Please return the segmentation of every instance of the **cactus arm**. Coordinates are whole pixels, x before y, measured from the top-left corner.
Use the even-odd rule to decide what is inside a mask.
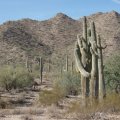
[[[82,76],[83,75],[85,77],[89,77],[90,76],[89,72],[87,72],[84,68],[82,64],[81,60],[80,56],[81,58],[80,51],[78,44],[77,43],[75,50],[75,54],[76,64],[78,69]]]
[[[84,18],[83,23],[83,37],[86,42],[87,42],[87,19],[84,15],[83,20]]]
[[[77,41],[80,48],[83,48],[83,45],[82,38],[78,33],[77,37]]]

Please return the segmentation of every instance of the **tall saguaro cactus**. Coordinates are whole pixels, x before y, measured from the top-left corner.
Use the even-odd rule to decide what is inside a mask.
[[[83,26],[83,37],[82,37],[79,35],[77,35],[77,40],[75,48],[75,56],[77,71],[79,71],[81,75],[81,88],[82,98],[85,98],[87,93],[92,98],[97,97],[99,94],[99,98],[104,96],[105,92],[105,88],[103,72],[103,67],[102,50],[100,37],[97,37],[96,34],[95,26],[94,22],[91,22],[89,31],[88,33],[87,22],[86,17],[84,17]]]
[[[99,77],[98,75],[99,79],[99,98],[101,101],[106,94],[105,87],[104,75],[103,70],[103,60],[102,49],[104,49],[108,46],[102,47],[101,44],[101,39],[99,34],[97,37],[97,44],[98,50],[97,48],[98,52],[98,71],[99,75],[98,73]]]
[[[91,45],[90,50],[90,51],[92,55],[92,67],[91,71],[90,86],[90,97],[92,98],[96,96],[98,94],[96,88],[96,84],[98,79],[97,76],[97,41],[95,27],[94,22],[92,22],[91,25],[91,35],[89,41]]]
[[[88,48],[88,44],[87,29],[87,22],[86,17],[84,17],[83,26],[83,37],[80,37],[80,35],[77,35],[77,42],[75,51],[75,55],[77,67],[78,70],[81,74],[81,89],[82,97],[85,98],[87,93],[86,91],[87,89],[86,90],[87,76],[88,78],[90,74],[86,71],[87,69],[88,60],[87,62],[88,57],[87,54]]]

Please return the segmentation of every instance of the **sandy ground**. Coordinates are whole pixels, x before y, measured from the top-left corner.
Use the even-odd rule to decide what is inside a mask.
[[[15,91],[14,91],[10,93],[6,92],[7,93],[1,93],[1,98],[3,98],[7,100],[9,99],[13,102],[15,106],[12,109],[11,107],[7,109],[1,109],[0,112],[0,120],[120,120],[120,112],[118,113],[102,113],[98,112],[90,115],[88,116],[82,115],[75,113],[67,113],[67,107],[72,101],[76,101],[80,98],[79,97],[75,97],[67,98],[62,103],[62,107],[57,105],[58,106],[54,105],[48,107],[40,106],[38,106],[37,102],[39,99],[39,93],[41,89],[45,89],[49,90],[53,88],[51,88],[51,84],[50,82],[46,80],[43,84],[42,86],[38,86],[37,88],[39,91],[26,91],[16,93]],[[24,102],[21,101],[24,100]]]

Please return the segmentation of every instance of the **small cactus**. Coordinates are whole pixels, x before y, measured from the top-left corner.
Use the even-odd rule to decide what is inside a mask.
[[[68,71],[68,55],[66,55],[66,71]]]
[[[40,64],[39,62],[40,68],[40,76],[41,84],[42,84],[43,72],[43,68],[42,57],[40,57]]]
[[[26,67],[29,71],[29,66],[28,57],[26,59]]]
[[[51,71],[50,60],[49,58],[48,63],[48,72],[50,72]]]

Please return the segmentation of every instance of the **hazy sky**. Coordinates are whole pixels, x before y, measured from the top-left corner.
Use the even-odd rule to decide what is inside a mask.
[[[56,15],[56,13],[62,12],[75,19],[79,19],[82,16],[89,15],[93,13],[100,12],[108,12],[114,10],[120,13],[120,0],[0,0],[0,23],[2,23],[9,20],[15,20],[25,18],[29,18],[38,20],[42,20],[50,18]]]

